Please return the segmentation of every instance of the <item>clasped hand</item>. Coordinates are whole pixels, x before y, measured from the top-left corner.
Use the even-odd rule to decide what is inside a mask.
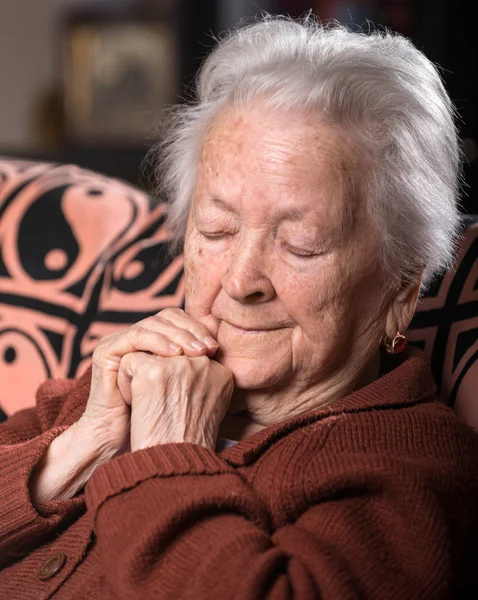
[[[118,451],[129,447],[133,451],[159,444],[185,442],[199,444],[214,450],[220,424],[226,414],[234,387],[232,372],[211,358],[219,348],[209,329],[179,309],[165,309],[156,315],[139,322],[125,330],[106,337],[98,345],[93,355],[91,391],[82,419],[102,440],[103,444]]]

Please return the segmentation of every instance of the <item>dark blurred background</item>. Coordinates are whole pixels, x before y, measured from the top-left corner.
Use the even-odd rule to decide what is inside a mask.
[[[322,19],[334,18],[353,26],[365,25],[367,20],[405,34],[433,61],[442,67],[444,81],[460,113],[459,129],[466,156],[464,210],[478,214],[476,161],[477,65],[477,35],[470,0],[40,0],[0,0],[0,155],[74,163],[148,187],[150,178],[142,159],[157,138],[161,126],[160,107],[183,101],[203,58],[214,45],[214,37],[244,18],[250,18],[264,10],[277,14],[302,15],[310,9]]]

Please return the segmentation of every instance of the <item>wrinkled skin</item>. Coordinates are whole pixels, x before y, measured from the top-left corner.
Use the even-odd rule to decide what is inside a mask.
[[[359,184],[364,167],[357,150],[341,131],[311,121],[305,115],[271,114],[259,106],[245,111],[226,111],[216,120],[204,141],[185,242],[186,294],[186,312],[216,331],[219,344],[218,360],[233,372],[237,389],[231,410],[246,408],[253,421],[266,425],[325,404],[372,380],[377,374],[379,345],[386,331],[392,336],[408,322],[409,294],[396,299],[379,264],[379,238],[370,221]]]
[[[185,240],[186,313],[170,308],[130,329],[102,341],[93,359],[93,384],[86,414],[91,422],[104,424],[116,414],[115,440],[118,445],[130,437],[132,450],[161,443],[190,441],[213,449],[218,435],[241,438],[257,430],[307,411],[317,409],[372,381],[379,372],[379,346],[385,334],[391,337],[407,327],[415,306],[419,283],[399,290],[392,287],[379,262],[379,236],[367,212],[363,183],[367,175],[366,158],[342,130],[313,120],[305,114],[274,113],[257,104],[242,110],[225,110],[210,127],[202,147]],[[104,410],[112,398],[116,413]],[[190,346],[193,339],[204,345]]]

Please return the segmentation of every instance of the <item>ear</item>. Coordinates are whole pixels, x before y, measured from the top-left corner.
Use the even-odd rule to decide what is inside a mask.
[[[385,333],[388,338],[393,339],[398,330],[402,334],[405,332],[413,317],[418,299],[422,281],[422,275],[421,273],[417,281],[410,283],[402,287],[392,299],[387,315],[386,322],[386,329]]]

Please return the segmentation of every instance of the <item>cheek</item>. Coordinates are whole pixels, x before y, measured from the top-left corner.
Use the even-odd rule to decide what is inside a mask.
[[[194,235],[192,234],[185,245],[184,255],[185,297],[186,311],[194,317],[198,311],[203,314],[211,307],[221,287],[223,264],[224,262],[220,256],[210,256]]]
[[[316,272],[303,275],[288,276],[284,273],[277,279],[279,287],[276,289],[283,305],[288,313],[306,335],[315,341],[326,332],[330,334],[334,331],[343,327],[352,316],[350,309],[350,303],[353,295],[350,291],[352,282],[347,277],[347,272],[333,261],[319,265]]]

